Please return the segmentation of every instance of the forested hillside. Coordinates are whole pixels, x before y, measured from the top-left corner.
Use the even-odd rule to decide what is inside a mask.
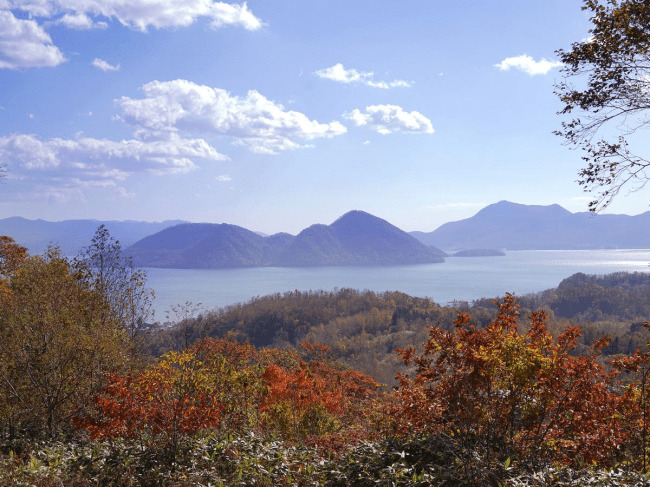
[[[494,317],[497,309],[491,297],[470,302],[457,302],[454,307],[441,306],[427,298],[412,297],[400,292],[379,293],[342,288],[333,292],[319,291],[302,292],[297,291],[255,298],[250,301],[204,313],[197,319],[184,322],[170,329],[161,329],[152,339],[151,352],[158,354],[183,342],[187,333],[194,340],[202,336],[225,337],[242,342],[248,341],[255,346],[293,348],[303,341],[317,342],[330,346],[336,355],[351,367],[369,374],[384,383],[395,384],[395,374],[402,370],[401,360],[392,352],[397,349],[426,342],[429,325],[451,330],[458,312],[467,312],[479,326],[486,326]],[[549,314],[548,327],[557,334],[567,326],[579,325],[583,330],[576,353],[586,352],[596,339],[605,335],[613,339],[605,354],[631,353],[648,340],[642,322],[650,320],[650,273],[621,273],[602,276],[574,275],[562,281],[557,288],[519,297],[521,320],[525,327],[533,310],[544,309]]]

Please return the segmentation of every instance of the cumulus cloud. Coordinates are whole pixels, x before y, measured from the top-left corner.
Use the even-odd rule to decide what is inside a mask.
[[[357,70],[353,69],[346,70],[341,62],[331,67],[322,69],[314,72],[315,75],[322,78],[343,83],[364,82],[373,77],[375,73],[371,72],[358,72]]]
[[[283,106],[267,99],[255,90],[249,91],[245,97],[234,96],[225,90],[197,84],[186,80],[176,80],[167,82],[153,81],[141,87],[145,98],[137,99],[126,97],[116,100],[123,113],[119,118],[127,123],[136,127],[138,137],[145,139],[152,137],[164,137],[168,134],[183,133],[200,134],[204,136],[233,136],[235,144],[248,146],[255,153],[273,154],[281,151],[305,147],[304,142],[319,138],[329,138],[345,133],[346,129],[340,122],[320,123],[299,112],[285,110]]]
[[[120,0],[8,0],[12,8],[19,9],[35,16],[51,18],[61,13],[71,14],[75,16],[90,14],[107,18],[114,18],[123,25],[145,33],[149,27],[160,28],[189,26],[199,18],[204,17],[211,19],[211,26],[217,28],[228,26],[242,27],[248,30],[256,30],[262,27],[262,22],[251,12],[246,3],[240,4],[231,4],[209,0],[131,0],[127,2]],[[81,18],[67,20],[80,26],[84,22]]]
[[[44,31],[43,25],[61,25],[70,29],[83,30],[108,28],[107,22],[93,20],[89,15],[106,19],[115,19],[123,25],[145,33],[149,28],[173,28],[189,26],[200,18],[209,18],[211,27],[216,29],[228,26],[240,27],[252,31],[259,29],[263,26],[263,22],[253,14],[245,2],[241,4],[233,4],[211,0],[55,0],[0,0],[0,68],[11,69],[38,67],[54,67],[66,61],[65,57],[53,43],[51,37]],[[13,11],[21,11],[32,17],[48,19],[42,25],[32,19],[27,20],[15,18]]]
[[[531,56],[524,54],[519,56],[506,58],[501,63],[493,65],[503,71],[507,71],[511,68],[514,68],[524,72],[529,75],[533,76],[534,75],[547,74],[552,69],[556,67],[561,67],[563,63],[556,61],[549,61],[543,58],[539,61],[535,61]]]
[[[115,173],[105,172],[119,170],[124,174],[142,171],[161,173],[170,172],[186,172],[195,168],[189,158],[197,158],[209,160],[228,160],[227,156],[219,153],[203,139],[183,139],[172,134],[168,140],[149,141],[129,140],[116,141],[82,137],[71,139],[54,138],[42,141],[34,135],[24,134],[14,134],[0,137],[0,161],[7,162],[12,161],[27,169],[75,168],[90,171],[98,171],[107,176],[114,177]]]
[[[395,87],[410,87],[413,83],[402,80],[395,80],[391,82],[379,81],[373,81],[374,72],[360,72],[354,69],[345,69],[342,63],[338,63],[333,66],[313,72],[318,77],[346,84],[359,83],[376,88],[387,89]]]
[[[36,198],[59,202],[82,198],[85,191],[95,188],[113,188],[117,196],[128,198],[135,196],[117,184],[136,173],[147,173],[157,175],[189,172],[197,168],[192,159],[223,161],[229,159],[201,139],[182,139],[174,135],[164,141],[153,141],[127,140],[117,141],[80,137],[69,139],[56,138],[42,140],[32,134],[15,134],[0,137],[0,162],[11,165],[11,173],[37,182],[32,195]],[[45,185],[37,183],[44,178],[49,182]]]
[[[393,105],[375,105],[366,107],[365,112],[356,109],[349,113],[344,113],[343,117],[354,122],[358,126],[366,126],[384,135],[396,132],[423,133],[432,134],[434,131],[431,121],[423,115],[417,111],[407,112],[399,106]]]
[[[228,4],[221,2],[216,2],[212,4],[212,11],[210,16],[212,19],[211,26],[216,29],[230,25],[243,27],[247,30],[252,31],[259,29],[263,25],[260,19],[256,18],[248,8],[245,2],[242,5]]]
[[[104,29],[108,27],[107,22],[94,22],[89,16],[82,12],[80,13],[72,13],[74,14],[67,13],[52,23],[56,25],[63,25],[69,29],[80,30],[100,29]]]
[[[114,66],[110,64],[106,61],[98,58],[95,58],[91,64],[93,66],[105,72],[112,71],[119,71],[120,67],[120,65]]]
[[[50,37],[36,21],[17,19],[11,11],[0,9],[0,68],[13,69],[35,67],[54,67],[66,61],[65,57],[56,46],[54,46]]]
[[[229,175],[225,174],[226,175],[220,175],[215,178],[216,181],[223,182],[228,182],[232,180],[232,179]]]
[[[62,201],[69,197],[76,198],[92,187],[113,188],[119,197],[132,197],[118,182],[126,180],[137,172],[158,175],[189,172],[197,168],[196,160],[224,161],[230,159],[215,149],[204,137],[228,137],[232,144],[245,146],[254,153],[269,154],[305,147],[314,139],[333,137],[348,131],[340,122],[320,123],[299,112],[289,111],[255,91],[249,91],[245,97],[234,96],[224,90],[195,84],[185,80],[167,82],[154,81],[143,86],[144,99],[122,98],[114,101],[123,111],[114,118],[127,123],[134,127],[134,138],[120,141],[85,137],[81,131],[71,138],[56,138],[44,139],[32,134],[0,135],[0,164],[10,165],[11,174],[31,181],[32,187],[44,179],[48,182],[34,193],[53,201]],[[230,176],[225,174],[218,177],[217,181],[230,181]]]

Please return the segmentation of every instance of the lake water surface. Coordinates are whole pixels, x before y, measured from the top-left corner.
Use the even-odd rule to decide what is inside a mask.
[[[621,271],[650,272],[650,250],[566,250],[544,251],[507,251],[505,257],[447,258],[445,263],[409,266],[367,267],[278,268],[274,267],[212,270],[146,268],[148,275],[148,284],[156,293],[154,305],[156,320],[165,321],[165,312],[170,306],[186,302],[201,303],[208,309],[246,301],[254,297],[284,291],[332,290],[345,287],[379,292],[397,290],[414,296],[428,297],[443,305],[452,300],[471,300],[502,295],[509,291],[520,295],[555,287],[565,278],[577,272],[589,274],[606,274]]]

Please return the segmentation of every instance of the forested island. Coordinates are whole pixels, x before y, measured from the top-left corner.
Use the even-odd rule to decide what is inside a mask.
[[[264,237],[238,226],[223,224],[182,224],[169,228],[136,242],[126,250],[136,264],[147,267],[184,268],[226,268],[266,266],[285,267],[362,266],[407,265],[444,262],[443,258],[418,240],[382,219],[360,211],[350,211],[330,225],[315,224],[294,236],[284,233]]]

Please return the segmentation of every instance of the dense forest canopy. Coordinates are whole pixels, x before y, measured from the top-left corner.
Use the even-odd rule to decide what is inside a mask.
[[[491,297],[468,302],[456,302],[449,306],[441,306],[428,298],[414,297],[397,291],[380,293],[345,288],[332,291],[295,291],[254,298],[247,302],[216,309],[171,327],[161,327],[151,337],[151,352],[156,355],[180,343],[179,335],[190,330],[194,340],[204,336],[223,337],[263,347],[296,348],[303,340],[329,345],[339,358],[352,367],[372,375],[382,382],[393,384],[395,375],[402,368],[401,361],[392,353],[395,349],[425,343],[429,325],[451,330],[458,312],[466,311],[479,326],[485,326],[494,318],[497,308]],[[575,353],[585,353],[597,338],[605,335],[612,338],[612,344],[605,350],[606,354],[630,353],[643,345],[646,341],[642,324],[650,318],[650,274],[620,272],[607,275],[587,275],[578,273],[562,281],[557,288],[519,296],[523,326],[533,310],[543,309],[549,314],[548,327],[557,334],[569,324],[580,326],[584,331]]]

